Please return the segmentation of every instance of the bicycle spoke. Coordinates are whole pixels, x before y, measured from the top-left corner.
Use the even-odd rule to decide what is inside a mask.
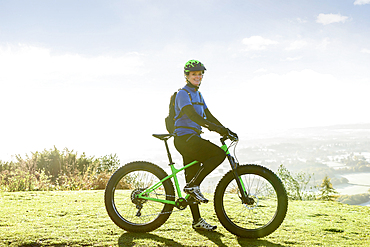
[[[277,196],[271,184],[265,178],[252,174],[244,174],[241,178],[246,188],[249,197],[253,199],[254,203],[250,205],[242,204],[241,201],[241,195],[235,180],[234,180],[227,186],[224,200],[225,210],[228,216],[233,222],[241,227],[248,229],[257,229],[269,223],[269,221],[273,218],[277,208]]]
[[[143,199],[133,199],[135,196],[135,194],[139,194],[144,191],[151,186],[159,182],[160,180],[150,172],[142,171],[134,171],[123,176],[118,183],[120,186],[115,190],[114,195],[114,199],[116,211],[120,214],[120,216],[128,222],[135,224],[142,224],[153,221],[162,213],[164,205],[160,203],[149,200]],[[145,196],[160,199],[166,199],[163,185],[158,188]]]

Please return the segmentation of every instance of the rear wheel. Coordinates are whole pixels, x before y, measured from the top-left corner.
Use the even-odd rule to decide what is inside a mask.
[[[241,194],[236,182],[233,171],[231,171],[224,175],[217,186],[214,197],[214,203],[215,211],[220,222],[230,232],[238,236],[248,238],[260,238],[268,235],[275,231],[282,223],[286,215],[288,204],[287,195],[284,187],[280,179],[270,170],[261,166],[255,165],[245,165],[237,167],[237,172],[245,187],[245,191],[249,198],[248,203],[242,203]]]
[[[105,204],[108,214],[114,223],[124,230],[131,232],[149,232],[159,227],[166,222],[173,210],[173,205],[157,202],[150,200],[135,197],[144,191],[148,188],[154,185],[167,176],[166,172],[158,166],[148,162],[133,162],[121,167],[113,174],[108,183],[105,190]],[[174,201],[175,197],[173,185],[170,179],[168,179],[156,189],[145,196],[148,197]]]

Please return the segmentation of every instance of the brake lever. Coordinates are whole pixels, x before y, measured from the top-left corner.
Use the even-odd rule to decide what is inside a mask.
[[[234,141],[238,141],[238,137],[231,135],[229,136],[231,137],[230,140]]]
[[[238,141],[238,137],[234,135],[228,130],[228,133],[227,138],[231,140],[232,141]]]

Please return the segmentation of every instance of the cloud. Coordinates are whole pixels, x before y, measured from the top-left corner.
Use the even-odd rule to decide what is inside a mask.
[[[327,49],[327,47],[330,43],[329,38],[324,38],[321,43],[318,44],[316,48],[319,50],[323,50],[322,51]]]
[[[148,77],[143,68],[143,64],[146,58],[143,54],[133,53],[128,53],[116,56],[83,56],[79,54],[57,54],[48,48],[25,45],[0,45],[0,90],[2,94],[0,98],[1,111],[3,122],[0,131],[1,140],[0,147],[0,159],[19,153],[41,150],[55,146],[61,149],[65,147],[98,156],[116,152],[121,158],[128,157],[118,149],[125,150],[131,147],[125,147],[121,140],[126,138],[137,144],[129,143],[134,146],[142,145],[134,135],[136,129],[140,129],[140,135],[150,136],[156,129],[160,129],[163,125],[161,121],[153,121],[149,127],[145,125],[145,119],[153,119],[157,118],[156,114],[162,116],[168,108],[163,107],[163,113],[158,106],[168,105],[168,95],[164,95],[160,92],[153,93],[154,89],[147,89],[144,85]]]
[[[366,105],[366,94],[370,87],[369,84],[353,83],[345,83],[333,75],[320,73],[309,69],[298,71],[291,71],[287,73],[280,73],[257,74],[254,78],[243,84],[238,92],[240,92],[241,106],[245,106],[248,110],[248,119],[254,119],[254,128],[268,128],[274,126],[278,128],[305,127],[319,125],[326,125],[356,121],[364,121],[369,118],[360,114],[364,111],[364,107],[357,107]]]
[[[247,46],[248,47],[244,50],[264,50],[270,45],[278,44],[278,42],[268,39],[264,38],[260,36],[252,36],[249,38],[244,38],[242,41],[243,44]]]
[[[267,72],[267,69],[261,68],[259,69],[254,71],[253,73],[263,73]]]
[[[293,42],[284,50],[288,50],[288,51],[292,50],[296,50],[300,49],[304,47],[308,44],[306,41],[302,40],[297,40]]]
[[[342,23],[346,22],[348,18],[347,16],[343,16],[339,14],[322,14],[322,13],[318,15],[316,22],[325,25],[329,25],[327,24],[342,22]]]
[[[302,59],[302,56],[297,56],[299,57],[286,57],[288,58],[281,60],[284,61],[296,61]]]
[[[302,19],[300,18],[296,18],[296,20],[300,23],[307,23],[307,20]]]
[[[0,86],[11,86],[9,85],[21,86],[28,85],[33,87],[35,86],[49,84],[76,84],[98,82],[103,78],[118,79],[128,76],[136,75],[144,71],[141,71],[143,63],[142,59],[142,55],[135,53],[130,53],[115,57],[107,56],[85,57],[79,54],[66,54],[58,55],[52,54],[51,50],[46,48],[23,45],[9,46],[0,46],[0,79]]]
[[[354,3],[354,5],[361,5],[370,4],[370,0],[356,0]]]
[[[362,49],[361,51],[362,53],[366,53],[370,54],[370,49]]]

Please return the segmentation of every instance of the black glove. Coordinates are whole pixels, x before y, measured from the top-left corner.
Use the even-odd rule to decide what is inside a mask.
[[[232,138],[229,138],[235,141],[238,140],[238,135],[230,130],[228,128],[229,136]]]

